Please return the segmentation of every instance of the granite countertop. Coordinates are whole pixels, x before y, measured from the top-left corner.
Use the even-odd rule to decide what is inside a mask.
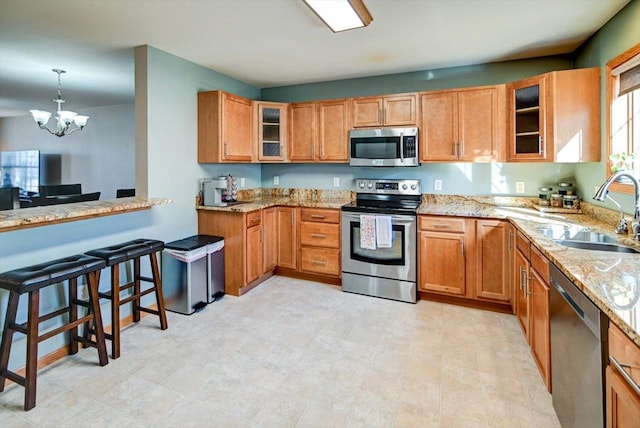
[[[158,198],[129,197],[115,199],[42,206],[12,210],[0,211],[0,232],[27,228],[83,219],[118,214],[147,209],[153,206],[172,203],[170,199]]]
[[[550,214],[541,212],[531,207],[499,206],[467,198],[451,198],[447,200],[435,200],[425,197],[419,209],[419,214],[508,219],[554,264],[566,275],[619,327],[640,347],[640,254],[621,253],[576,249],[560,245],[544,232],[550,229],[562,232],[569,231],[588,230],[605,234],[617,240],[620,244],[640,249],[640,242],[632,240],[628,235],[616,235],[611,224],[590,215],[568,214]]]
[[[316,200],[292,198],[283,197],[281,198],[261,198],[250,201],[245,201],[233,202],[224,207],[216,206],[211,206],[197,205],[195,209],[202,210],[224,211],[243,213],[257,210],[274,206],[287,206],[317,208],[340,209],[345,204],[351,201],[348,199],[330,199]]]

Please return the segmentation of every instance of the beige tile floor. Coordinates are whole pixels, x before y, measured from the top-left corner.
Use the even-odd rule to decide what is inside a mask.
[[[162,332],[157,326],[157,318],[150,316],[123,331],[121,358],[99,368],[95,349],[86,349],[39,372],[37,407],[30,412],[22,412],[23,388],[14,385],[0,395],[0,427],[415,427],[559,427],[552,405],[516,320],[513,316],[424,301],[415,305],[340,292],[338,287],[274,276],[242,298],[228,296],[191,316],[169,313],[169,330]]]

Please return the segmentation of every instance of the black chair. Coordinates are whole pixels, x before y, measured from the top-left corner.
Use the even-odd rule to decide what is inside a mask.
[[[63,185],[45,185],[39,186],[39,195],[42,197],[65,195],[80,194],[82,193],[81,184],[65,184]]]
[[[20,208],[19,187],[7,187],[5,188],[0,188],[0,210],[11,210]]]
[[[117,189],[116,196],[116,198],[133,197],[135,196],[135,188],[131,188],[133,189]]]

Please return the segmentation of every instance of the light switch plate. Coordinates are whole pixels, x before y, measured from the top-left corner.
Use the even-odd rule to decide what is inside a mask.
[[[280,185],[279,184],[279,176],[274,176],[273,179],[273,184],[276,186]]]
[[[521,181],[517,181],[519,182],[516,182],[516,193],[519,194],[524,194],[525,192],[525,183]]]
[[[339,187],[340,185],[340,181],[339,177],[333,177],[333,186],[335,187]]]
[[[240,187],[243,188],[244,188],[246,184],[245,177],[241,177],[240,180]]]
[[[438,179],[434,180],[434,190],[442,190],[442,180]]]

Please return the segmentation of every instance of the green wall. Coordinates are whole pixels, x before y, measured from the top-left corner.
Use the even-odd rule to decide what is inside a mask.
[[[601,83],[601,129],[602,159],[600,163],[581,164],[576,166],[576,176],[580,192],[585,195],[593,195],[594,187],[599,185],[605,180],[606,167],[605,163],[606,145],[606,114],[608,114],[608,108],[606,104],[606,81],[604,77],[606,63],[617,56],[640,42],[640,0],[632,0],[624,9],[615,16],[582,46],[576,53],[576,67],[601,67],[602,76]],[[629,195],[613,194],[612,196],[621,204],[626,212],[633,213],[633,197]],[[610,208],[615,209],[613,204],[607,202],[606,206]]]

